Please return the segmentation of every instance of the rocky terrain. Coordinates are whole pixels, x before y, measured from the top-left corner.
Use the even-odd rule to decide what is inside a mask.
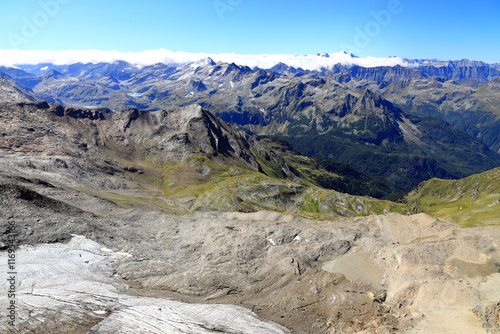
[[[20,259],[18,274],[21,279],[17,297],[19,321],[16,326],[20,333],[130,333],[144,332],[151,333],[211,333],[215,331],[231,333],[289,333],[286,328],[257,319],[251,311],[240,307],[220,305],[187,304],[167,299],[138,297],[127,294],[127,286],[119,284],[109,265],[131,255],[124,253],[114,252],[82,237],[74,236],[69,243],[45,245],[34,247],[24,247],[17,252]],[[12,327],[1,326],[3,334],[12,331]],[[2,257],[2,265],[8,259]]]
[[[153,110],[172,109],[196,103],[228,123],[238,125],[256,134],[277,136],[285,139],[303,155],[348,164],[363,173],[389,182],[389,198],[410,190],[421,182],[434,177],[453,179],[480,173],[500,165],[498,134],[500,130],[498,120],[498,65],[472,61],[453,61],[407,60],[408,66],[363,67],[338,65],[328,69],[307,71],[280,64],[267,70],[207,60],[188,64],[158,64],[142,67],[120,61],[112,63],[58,65],[42,64],[15,68],[1,67],[0,71],[35,98],[70,106],[101,108],[120,110],[131,108]]]
[[[17,252],[19,281],[17,329],[21,332],[52,333],[104,333],[113,332],[134,333],[139,328],[151,333],[197,331],[287,333],[482,333],[498,331],[499,272],[498,265],[500,258],[497,248],[500,236],[496,227],[463,230],[450,223],[422,214],[411,216],[395,214],[323,221],[272,212],[238,213],[207,212],[180,216],[131,208],[127,209],[78,191],[25,182],[23,186],[2,186],[2,223],[15,222],[20,248]],[[226,306],[220,304],[245,306],[247,310]],[[10,328],[2,322],[2,332],[9,332]],[[6,262],[6,252],[2,252],[2,267]],[[85,236],[97,242],[91,242],[74,234]],[[264,323],[255,317],[280,324]]]
[[[229,125],[198,105],[152,112],[131,109],[112,113],[108,110],[65,107],[44,102],[12,102],[0,104],[0,229],[1,271],[7,274],[8,250],[15,235],[17,262],[17,316],[15,328],[1,321],[0,332],[45,333],[136,333],[138,329],[150,333],[216,332],[239,333],[499,333],[500,267],[498,218],[492,217],[487,224],[464,229],[445,217],[437,218],[416,211],[413,202],[402,204],[320,188],[306,171],[320,161],[303,164],[306,158],[268,142]],[[496,187],[480,187],[485,181],[480,177],[473,187],[478,189],[477,198],[496,195]],[[323,164],[323,177],[343,179],[348,174],[334,176],[334,167]],[[1,305],[8,304],[7,293],[0,294]],[[2,279],[2,291],[8,291],[8,280]],[[458,184],[466,197],[469,190]],[[454,201],[440,195],[439,200]],[[355,174],[365,183],[363,174]]]
[[[0,75],[0,101],[7,102],[34,102],[35,99],[25,94],[14,86],[14,85]]]
[[[372,198],[348,195],[332,190],[321,189],[311,183],[311,177],[302,180],[300,171],[291,166],[276,153],[262,145],[255,137],[234,129],[196,105],[169,111],[148,112],[135,109],[112,113],[107,113],[97,110],[66,108],[45,103],[31,104],[4,104],[0,121],[4,126],[0,144],[5,152],[6,171],[15,171],[27,178],[38,177],[40,170],[44,171],[45,177],[53,183],[62,182],[83,187],[90,193],[119,203],[153,207],[172,212],[190,212],[198,210],[229,210],[252,211],[259,209],[269,209],[285,211],[298,209],[313,214],[323,214],[355,216],[361,214],[382,213],[386,211],[406,212],[404,207],[387,201],[379,201]],[[347,177],[329,171],[323,178],[341,180]],[[363,175],[358,173],[361,183],[372,181],[362,179]],[[25,154],[40,157],[36,160],[28,158]]]

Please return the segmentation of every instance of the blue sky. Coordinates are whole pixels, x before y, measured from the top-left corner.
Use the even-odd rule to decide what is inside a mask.
[[[340,51],[344,49],[363,57],[397,56],[410,58],[467,59],[483,60],[489,62],[500,62],[500,0],[455,1],[423,0],[300,0],[186,0],[182,1],[72,0],[0,0],[0,49],[46,50],[91,49],[129,51],[153,50],[162,48],[175,51],[216,53],[261,54],[305,54]]]

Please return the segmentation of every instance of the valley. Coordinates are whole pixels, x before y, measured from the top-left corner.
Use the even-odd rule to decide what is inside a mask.
[[[209,59],[192,64],[157,64],[140,68],[126,62],[90,64],[24,66],[20,69],[4,68],[0,69],[22,91],[31,96],[54,103],[117,110],[132,108],[155,110],[176,108],[196,103],[228,123],[242,127],[251,133],[282,138],[291,143],[294,149],[304,155],[348,164],[364,174],[386,180],[390,189],[380,197],[409,191],[421,182],[433,177],[452,179],[486,171],[500,165],[498,140],[498,78],[500,74],[497,66],[471,61],[442,62],[434,61],[406,61],[417,66],[371,67],[367,68],[338,65],[321,71],[303,70],[280,64],[266,70],[233,64],[217,63]]]
[[[205,60],[197,63],[136,66],[125,62],[63,65],[45,64],[0,68],[0,226],[4,232],[14,225],[17,274],[16,327],[0,322],[0,332],[47,333],[214,333],[500,333],[500,258],[498,110],[498,66],[468,61],[446,62],[415,60],[420,66],[366,67],[342,66],[313,71],[281,64],[265,69]],[[6,274],[11,241],[7,232],[0,235],[0,266]],[[2,305],[9,302],[5,293],[0,295]],[[8,282],[2,279],[1,289],[8,290]]]

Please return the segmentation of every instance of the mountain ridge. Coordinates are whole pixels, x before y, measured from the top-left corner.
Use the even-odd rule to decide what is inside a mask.
[[[313,166],[314,162],[291,153],[296,159],[293,167],[275,151],[269,149],[256,138],[243,131],[233,128],[198,105],[153,112],[135,109],[118,112],[63,107],[41,103],[5,103],[0,105],[3,116],[0,120],[5,128],[0,144],[1,150],[15,156],[20,154],[30,156],[32,167],[41,163],[44,175],[54,175],[43,182],[77,185],[96,196],[128,205],[151,206],[180,213],[202,210],[220,210],[253,211],[272,208],[278,211],[295,210],[307,215],[362,215],[392,208],[398,212],[405,208],[389,202],[358,196],[365,195],[374,187],[370,178],[358,172],[359,184],[342,179],[353,173],[348,167],[330,165],[327,170],[316,170],[314,175],[303,178],[297,170]],[[331,188],[349,192],[354,195],[318,188],[319,178]],[[87,181],[88,175],[101,175],[91,182]],[[48,163],[52,155],[57,157],[55,163]],[[13,170],[24,168],[17,165]],[[105,175],[113,175],[110,180]]]
[[[28,90],[23,88],[25,87],[21,87],[14,82],[14,83],[7,79],[9,76],[4,74],[0,72],[0,101],[5,102],[33,102],[36,100],[32,97],[24,92]]]
[[[241,126],[259,135],[272,135],[287,138],[301,153],[352,165],[357,169],[376,177],[388,177],[407,190],[430,177],[459,178],[498,166],[498,158],[482,146],[478,141],[483,139],[492,150],[500,150],[500,140],[495,134],[500,127],[500,122],[496,122],[496,111],[490,102],[486,110],[481,107],[496,97],[497,79],[489,80],[497,72],[480,62],[458,61],[439,68],[427,64],[417,67],[382,67],[336,66],[333,70],[301,71],[282,65],[276,72],[208,60],[183,66],[160,64],[139,68],[123,61],[112,64],[79,64],[57,67],[61,75],[31,74],[10,69],[23,82],[32,85],[34,93],[50,102],[60,102],[78,107],[93,106],[118,110],[130,108],[153,110],[171,109],[197,103],[227,122]],[[452,164],[445,148],[451,148],[452,156],[465,157],[466,165],[462,166],[457,158]],[[443,122],[449,122],[467,135],[458,132]],[[464,112],[463,107],[479,111],[475,114]],[[429,99],[437,91],[440,98]],[[316,137],[304,136],[307,132],[314,133]],[[389,158],[381,157],[391,153],[397,154]],[[431,126],[439,127],[439,131],[430,130]],[[323,145],[333,148],[329,153]],[[479,120],[473,115],[483,115]],[[411,175],[421,168],[418,175]],[[45,63],[43,67],[52,70]],[[481,121],[481,128],[475,127]]]
[[[140,52],[129,52],[88,50],[92,52],[77,52],[69,50],[63,51],[38,51],[0,50],[3,60],[0,65],[13,66],[28,64],[31,69],[37,68],[37,62],[33,59],[44,59],[43,63],[52,63],[64,65],[69,65],[77,63],[100,63],[127,62],[140,67],[148,66],[158,63],[176,64],[180,65],[204,62],[208,57],[216,62],[236,63],[254,68],[270,68],[281,62],[296,68],[300,67],[310,70],[319,70],[323,68],[330,68],[338,63],[345,65],[355,65],[367,67],[388,66],[400,65],[409,66],[427,65],[433,63],[439,66],[446,65],[450,62],[463,62],[468,60],[409,59],[394,56],[384,57],[360,57],[344,51],[328,53],[319,53],[300,55],[278,54],[243,55],[234,53],[228,54],[217,54],[174,52],[163,49]],[[499,63],[488,63],[480,61],[469,61],[494,66]],[[38,69],[43,68],[46,65],[38,67]]]

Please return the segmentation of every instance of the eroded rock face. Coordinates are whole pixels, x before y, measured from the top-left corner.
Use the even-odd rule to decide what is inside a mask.
[[[220,156],[227,159],[240,159],[254,168],[258,166],[255,157],[249,149],[250,145],[243,134],[236,131],[197,105],[193,105],[175,110],[151,112],[135,109],[112,113],[105,113],[98,110],[76,109],[43,103],[33,104],[20,103],[22,104],[3,104],[1,108],[4,122],[9,121],[9,125],[2,125],[3,134],[1,143],[3,148],[15,151],[21,149],[26,153],[40,152],[58,154],[65,153],[69,155],[91,157],[101,148],[107,146],[126,155],[159,161],[178,160],[197,153],[211,157]]]

